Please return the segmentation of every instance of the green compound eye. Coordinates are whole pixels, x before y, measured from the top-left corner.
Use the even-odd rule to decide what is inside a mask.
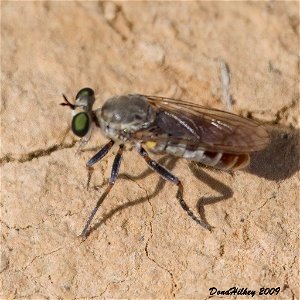
[[[84,97],[90,97],[94,96],[94,92],[93,89],[87,87],[82,89],[77,93],[75,100],[76,99]]]
[[[95,96],[94,91],[90,88],[87,87],[82,89],[77,93],[75,101],[75,105],[76,107],[80,107],[84,110],[87,111],[91,111],[92,109],[92,107],[95,101]]]
[[[82,112],[75,115],[72,120],[72,130],[74,134],[80,137],[82,137],[86,135],[90,127],[90,120],[88,114],[84,112]]]

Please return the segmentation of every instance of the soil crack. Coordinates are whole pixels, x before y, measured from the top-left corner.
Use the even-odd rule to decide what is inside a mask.
[[[71,148],[78,142],[74,139],[71,143],[54,145],[48,148],[44,149],[40,149],[18,156],[20,157],[15,157],[11,154],[9,153],[4,156],[0,158],[0,165],[1,165],[12,162],[17,162],[22,163],[30,161],[34,159],[34,158],[38,158],[51,155],[53,152],[64,149]]]
[[[47,253],[35,256],[25,267],[21,269],[23,271],[27,269],[36,259],[39,259],[52,254],[59,251],[63,249],[63,247],[60,247]]]

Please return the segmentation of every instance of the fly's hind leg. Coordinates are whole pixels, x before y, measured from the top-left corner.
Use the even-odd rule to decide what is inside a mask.
[[[177,185],[178,189],[176,197],[177,197],[181,206],[193,220],[206,229],[211,230],[211,226],[195,216],[194,214],[183,199],[183,186],[179,179],[164,167],[149,157],[149,155],[145,149],[139,145],[137,145],[137,149],[139,153],[150,167],[152,169],[158,173],[162,178],[173,183]]]

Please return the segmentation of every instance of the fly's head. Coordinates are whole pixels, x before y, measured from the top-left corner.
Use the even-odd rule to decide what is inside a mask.
[[[106,136],[116,141],[120,141],[125,142],[131,140],[132,134],[141,130],[145,130],[147,128],[154,122],[156,114],[154,110],[144,97],[140,95],[128,95],[124,96],[114,97],[107,100],[101,109],[101,110],[97,116],[101,128]]]
[[[91,129],[92,121],[92,107],[95,101],[94,91],[90,88],[82,88],[77,94],[75,99],[75,103],[73,104],[69,102],[65,95],[63,95],[65,102],[60,104],[64,106],[69,106],[72,110],[72,130],[74,134],[80,137],[83,137],[88,134]]]

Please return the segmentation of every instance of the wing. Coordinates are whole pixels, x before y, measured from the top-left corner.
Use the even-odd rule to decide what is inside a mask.
[[[160,141],[164,141],[169,143],[186,145],[189,149],[197,149],[202,148],[214,152],[223,152],[236,154],[247,153],[261,150],[267,146],[269,142],[269,136],[266,130],[258,123],[252,120],[227,112],[215,109],[210,109],[191,103],[174,99],[161,97],[140,95],[147,99],[147,100],[156,111],[157,115],[156,121],[152,128],[137,133],[136,137],[143,142],[152,141],[156,142]]]

